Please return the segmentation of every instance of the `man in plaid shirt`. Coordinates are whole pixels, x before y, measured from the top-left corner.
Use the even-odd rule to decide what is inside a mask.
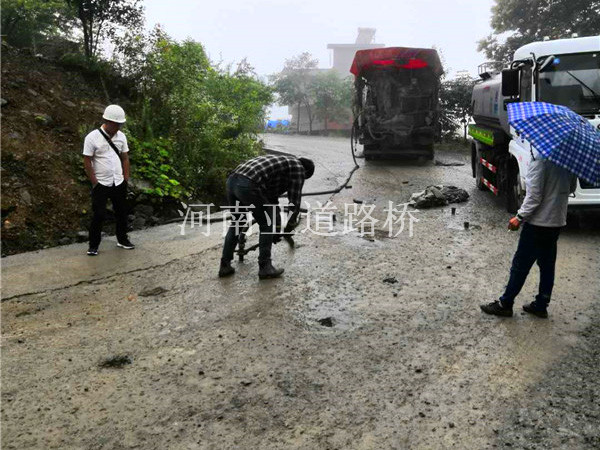
[[[287,192],[289,203],[293,208],[285,231],[289,232],[295,226],[300,210],[302,188],[305,180],[311,177],[314,172],[314,163],[309,159],[285,155],[264,155],[249,160],[239,165],[227,179],[227,190],[228,206],[233,207],[237,203],[242,206],[254,206],[250,210],[259,227],[260,232],[259,241],[259,279],[279,277],[285,270],[274,268],[271,262],[271,248],[273,241],[273,220],[278,220],[273,214],[274,207],[266,205],[277,205],[279,197]],[[231,265],[235,248],[238,243],[240,230],[239,222],[244,213],[239,211],[235,216],[225,238],[219,274],[219,278],[234,274],[235,270]]]

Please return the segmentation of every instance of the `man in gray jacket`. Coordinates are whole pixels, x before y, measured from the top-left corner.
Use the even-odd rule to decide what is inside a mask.
[[[558,238],[561,230],[566,224],[567,208],[569,194],[576,190],[576,178],[572,173],[548,160],[537,158],[530,163],[526,179],[526,195],[523,203],[516,216],[509,221],[509,229],[516,230],[523,224],[517,250],[513,259],[508,284],[504,293],[497,301],[479,306],[484,313],[510,318],[513,314],[513,304],[523,285],[533,264],[537,261],[540,271],[539,291],[534,301],[523,306],[523,310],[539,317],[546,318],[554,282]]]

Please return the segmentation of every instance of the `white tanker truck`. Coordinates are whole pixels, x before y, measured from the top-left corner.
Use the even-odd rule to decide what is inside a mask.
[[[480,67],[480,80],[474,87],[472,97],[472,108],[474,124],[469,125],[469,134],[471,138],[472,168],[477,187],[482,190],[490,189],[495,195],[504,194],[508,212],[516,212],[523,200],[525,192],[525,178],[532,153],[529,144],[518,137],[508,124],[506,106],[510,102],[540,101],[566,106],[587,119],[600,131],[600,36],[565,39],[530,43],[518,49],[509,68],[499,73],[489,73],[485,64]],[[595,188],[585,181],[580,179],[574,196],[569,199],[569,208],[586,207],[600,207],[600,188]]]

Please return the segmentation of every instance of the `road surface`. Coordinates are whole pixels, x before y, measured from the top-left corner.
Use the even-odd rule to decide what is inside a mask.
[[[282,243],[274,247],[274,263],[287,269],[282,279],[258,281],[255,254],[236,265],[237,273],[227,280],[216,276],[221,247],[220,229],[188,228],[183,236],[178,223],[131,234],[136,251],[117,250],[111,237],[103,242],[98,258],[86,257],[84,243],[3,258],[2,349],[2,448],[169,449],[299,448],[303,449],[458,448],[592,448],[600,446],[599,324],[600,262],[598,216],[583,219],[581,229],[567,229],[560,237],[555,288],[548,321],[518,313],[506,320],[482,315],[477,305],[496,299],[505,285],[519,234],[506,231],[508,217],[500,200],[475,188],[468,165],[448,166],[411,162],[360,162],[348,189],[330,198],[337,222],[298,234],[294,251]],[[318,172],[305,189],[332,188],[342,182],[353,165],[347,139],[267,135],[266,146],[316,159]],[[389,205],[400,208],[412,195],[431,184],[450,184],[467,189],[471,198],[451,212],[451,206],[415,212],[411,238],[408,220],[402,232],[394,223],[392,237],[385,225]],[[355,205],[372,206],[371,217],[378,220],[373,235],[345,229]],[[531,300],[536,291],[537,269],[533,269],[515,308]],[[467,153],[449,150],[437,155],[439,161],[468,163]]]

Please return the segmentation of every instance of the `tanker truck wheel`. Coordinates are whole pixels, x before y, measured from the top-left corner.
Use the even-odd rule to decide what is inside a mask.
[[[525,190],[521,187],[519,167],[515,159],[511,158],[507,165],[508,167],[508,174],[506,194],[506,208],[508,212],[515,214],[522,205],[525,195]]]
[[[483,167],[480,162],[481,153],[474,144],[472,147],[472,165],[473,173],[476,182],[476,186],[479,190],[484,191],[488,188],[482,183],[481,179],[483,175]]]

